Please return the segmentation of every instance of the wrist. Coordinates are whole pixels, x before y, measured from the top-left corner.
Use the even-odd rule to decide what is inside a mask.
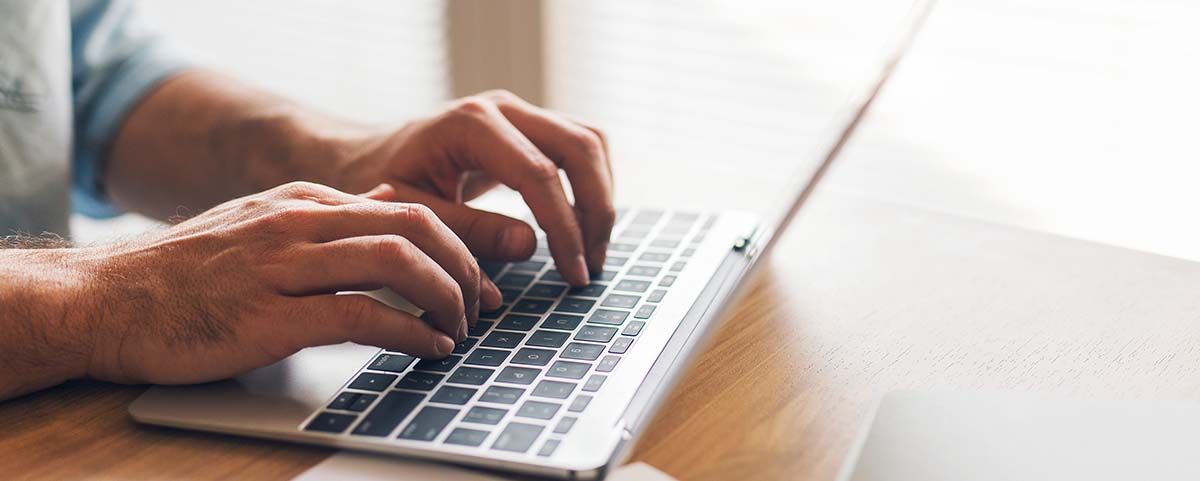
[[[247,177],[252,184],[252,190],[258,192],[292,181],[311,181],[346,190],[351,182],[346,176],[350,164],[361,155],[364,148],[375,136],[376,130],[369,126],[343,121],[295,108],[289,108],[278,112],[266,113],[247,122],[240,131],[254,139],[252,148],[248,148]]]
[[[82,258],[91,254],[86,249],[0,249],[0,278],[6,279],[0,286],[0,316],[3,322],[0,329],[6,339],[0,339],[2,363],[19,383],[7,387],[11,394],[30,391],[58,384],[67,380],[85,377],[88,373],[96,335],[96,306],[88,271]]]

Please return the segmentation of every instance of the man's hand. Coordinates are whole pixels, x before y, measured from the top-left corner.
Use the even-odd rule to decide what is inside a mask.
[[[185,222],[138,240],[114,246],[59,250],[64,265],[76,271],[86,294],[61,297],[80,304],[63,312],[62,321],[34,327],[77,329],[70,337],[88,345],[72,347],[61,352],[86,353],[86,375],[103,380],[175,384],[222,379],[277,361],[305,347],[350,341],[401,351],[420,357],[445,357],[466,334],[468,322],[475,323],[480,309],[494,309],[501,304],[500,292],[481,273],[475,261],[458,237],[424,206],[373,200],[395,195],[384,185],[360,197],[315,184],[292,183],[255,195],[230,201]],[[388,286],[426,312],[423,319],[388,307],[366,296],[333,294],[345,290],[367,290]],[[44,345],[47,356],[38,362],[56,362],[55,349]],[[37,336],[25,336],[24,343],[36,342]]]
[[[356,192],[385,181],[396,185],[398,200],[429,205],[464,241],[480,257],[509,260],[528,258],[536,247],[532,230],[519,220],[477,210],[460,205],[501,183],[520,193],[547,234],[550,250],[561,273],[573,285],[586,285],[589,273],[602,270],[614,219],[612,175],[604,135],[598,130],[537,107],[505,91],[494,91],[459,100],[441,114],[409,124],[400,130],[383,132],[358,141],[360,149],[342,149],[357,154],[340,165],[340,172],[331,184]],[[567,174],[575,197],[575,205],[569,203],[558,173],[560,168]]]
[[[531,228],[518,220],[470,209],[461,204],[501,182],[520,192],[547,236],[557,268],[574,286],[588,283],[588,272],[601,270],[614,217],[612,175],[604,136],[598,130],[529,104],[508,92],[496,91],[462,99],[438,114],[397,128],[376,128],[322,115],[214,72],[191,69],[163,83],[130,113],[113,145],[104,178],[106,191],[118,206],[162,219],[172,216],[180,205],[197,212],[227,200],[297,180],[317,182],[348,192],[360,192],[384,182],[394,185],[398,201],[426,204],[480,257],[498,260],[526,259],[536,247]],[[559,177],[559,170],[565,171],[576,201],[571,205]]]

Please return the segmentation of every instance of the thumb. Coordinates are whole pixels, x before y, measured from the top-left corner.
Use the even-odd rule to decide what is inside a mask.
[[[508,261],[529,259],[536,248],[536,239],[533,229],[523,221],[499,214],[475,209],[465,205],[451,202],[432,194],[407,186],[400,186],[396,192],[396,201],[422,204],[428,206],[449,227],[456,233],[473,254],[484,259]]]

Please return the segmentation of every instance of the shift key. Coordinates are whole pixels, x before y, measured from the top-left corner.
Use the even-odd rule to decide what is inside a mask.
[[[375,408],[356,426],[352,433],[357,435],[378,436],[387,436],[418,406],[424,397],[423,394],[401,391],[393,391],[388,393],[377,403]]]

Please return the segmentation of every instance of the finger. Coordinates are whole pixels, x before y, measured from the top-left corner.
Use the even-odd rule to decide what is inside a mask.
[[[394,234],[402,236],[414,244],[445,270],[458,284],[463,296],[462,302],[465,307],[468,322],[473,324],[477,320],[480,307],[480,278],[482,274],[476,261],[457,234],[443,223],[431,209],[419,204],[362,201],[331,207],[317,224],[314,241],[321,242],[352,237]],[[499,303],[492,303],[493,297],[486,297],[489,307],[497,307]]]
[[[571,183],[575,198],[575,206],[581,217],[582,233],[590,269],[597,272],[603,268],[608,243],[615,218],[615,210],[613,206],[613,181],[604,138],[598,131],[575,123],[546,110],[536,107],[511,94],[503,94],[497,101],[500,111],[543,152],[562,167]]]
[[[494,178],[481,171],[473,171],[465,174],[460,184],[458,195],[456,201],[459,203],[464,203],[480,196],[494,188],[499,184]]]
[[[390,202],[396,201],[396,189],[389,184],[385,183],[381,183],[369,191],[359,195],[359,197],[377,201]]]
[[[558,175],[558,166],[541,152],[533,143],[504,117],[496,106],[485,102],[477,102],[471,108],[473,121],[468,123],[467,142],[458,145],[465,149],[459,156],[472,162],[502,183],[520,193],[541,227],[546,231],[550,249],[560,273],[573,285],[582,286],[588,284],[588,271],[581,231],[573,209],[567,199]]]
[[[465,205],[448,201],[430,193],[409,187],[400,187],[396,196],[403,202],[418,203],[428,207],[452,230],[460,237],[469,250],[477,256],[487,259],[507,261],[525,260],[531,256],[536,248],[536,236],[532,227],[520,220],[499,214],[475,209]]]
[[[393,309],[379,302],[362,295],[342,295],[324,294],[294,299],[298,311],[304,314],[297,319],[301,324],[301,329],[289,330],[293,335],[297,335],[299,347],[335,344],[348,341],[401,352],[422,358],[441,358],[451,354],[456,342],[445,334],[436,330],[422,320],[407,313]]]
[[[436,328],[451,337],[457,337],[465,321],[463,297],[458,283],[436,262],[409,240],[397,235],[376,235],[346,238],[325,243],[304,245],[294,251],[290,271],[274,277],[276,286],[283,294],[297,296],[351,290],[370,290],[380,287],[388,287],[422,310]]]

